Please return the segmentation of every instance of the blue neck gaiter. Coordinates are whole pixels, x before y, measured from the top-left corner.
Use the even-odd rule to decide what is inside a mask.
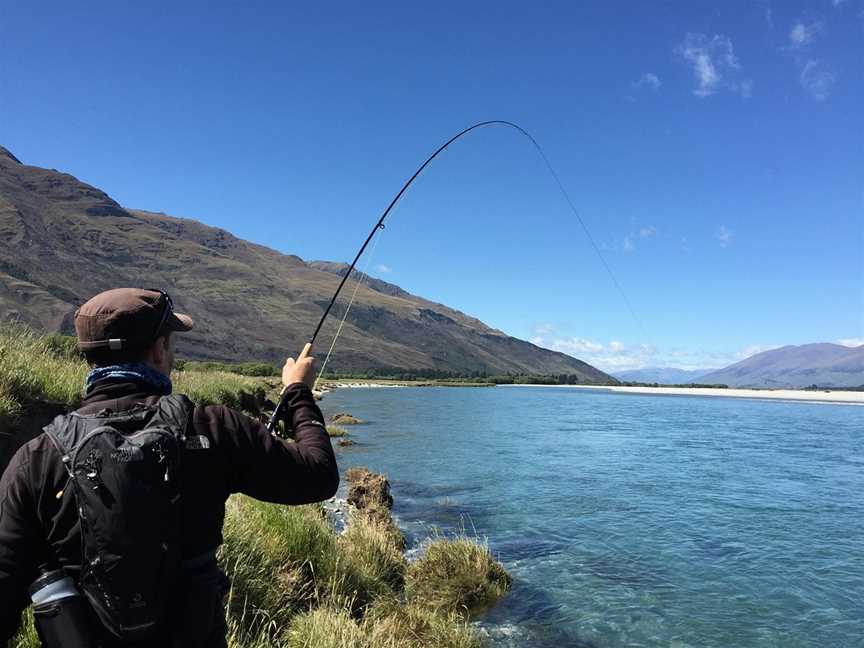
[[[118,382],[135,382],[161,395],[172,394],[172,383],[170,378],[164,374],[143,363],[128,363],[95,368],[87,375],[85,395],[89,395],[98,383],[105,381]]]

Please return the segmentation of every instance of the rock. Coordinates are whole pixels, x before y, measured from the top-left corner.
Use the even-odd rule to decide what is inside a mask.
[[[351,468],[346,473],[346,478],[349,484],[347,500],[348,504],[354,507],[355,511],[377,526],[390,537],[394,544],[400,551],[404,551],[406,547],[406,539],[394,521],[390,512],[393,505],[393,499],[390,493],[390,484],[384,475],[373,473],[365,468]]]
[[[330,437],[344,437],[348,435],[347,431],[343,428],[339,426],[335,425],[327,425],[326,429]]]
[[[330,422],[341,425],[351,425],[360,424],[364,422],[359,419],[348,413],[338,413],[330,416]]]
[[[384,475],[374,473],[365,468],[351,468],[346,473],[346,477],[349,484],[347,501],[358,509],[379,508],[391,509],[393,504],[393,498],[390,492],[390,484]]]
[[[341,447],[343,447],[355,445],[355,442],[350,439],[346,438],[340,438],[337,443]]]

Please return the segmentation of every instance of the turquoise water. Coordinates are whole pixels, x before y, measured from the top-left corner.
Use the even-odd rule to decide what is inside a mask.
[[[722,646],[843,647],[864,645],[864,411],[863,407],[719,398],[626,395],[561,388],[431,388],[341,389],[322,400],[325,412],[348,411],[370,423],[350,429],[357,445],[340,450],[341,469],[362,464],[391,477],[397,518],[415,545],[428,535],[430,527],[465,528],[484,537],[514,577],[514,590],[480,621],[495,646],[563,647],[666,646]]]

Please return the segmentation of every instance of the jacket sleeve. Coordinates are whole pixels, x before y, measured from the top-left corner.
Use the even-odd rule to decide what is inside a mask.
[[[7,467],[0,481],[0,646],[6,645],[18,628],[22,611],[29,605],[28,588],[36,576],[36,562],[35,549],[39,544],[39,525],[36,513],[36,503],[29,485],[29,454],[27,446],[20,448]]]
[[[295,431],[294,443],[272,435],[263,424],[228,408],[224,408],[225,423],[222,443],[227,444],[228,460],[232,470],[228,488],[233,492],[241,492],[260,500],[284,504],[303,504],[325,500],[335,495],[339,482],[338,467],[322,414],[314,400],[311,390],[301,382],[289,386],[286,396],[287,400],[285,419]]]

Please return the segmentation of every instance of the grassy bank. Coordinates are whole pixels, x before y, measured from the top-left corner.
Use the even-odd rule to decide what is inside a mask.
[[[233,583],[227,599],[229,644],[233,648],[312,648],[475,648],[483,644],[469,623],[470,617],[494,602],[509,586],[509,579],[483,543],[467,538],[435,538],[417,560],[409,564],[404,553],[404,539],[389,514],[389,504],[369,502],[350,510],[345,532],[336,534],[320,505],[289,507],[266,504],[238,495],[227,503],[223,545],[218,559]],[[63,410],[79,404],[87,366],[69,346],[20,328],[0,328],[0,432],[11,439],[33,412],[49,403]],[[229,372],[182,371],[172,375],[176,389],[199,403],[222,403],[257,414],[268,386],[260,379]],[[12,647],[33,648],[39,645],[28,614]]]
[[[4,325],[0,329],[0,432],[12,433],[25,412],[41,405],[55,405],[62,409],[75,407],[80,403],[88,367],[63,336],[41,336],[24,327]],[[172,375],[175,391],[187,395],[197,404],[223,404],[257,415],[264,403],[267,386],[261,379],[223,371],[175,371]]]

